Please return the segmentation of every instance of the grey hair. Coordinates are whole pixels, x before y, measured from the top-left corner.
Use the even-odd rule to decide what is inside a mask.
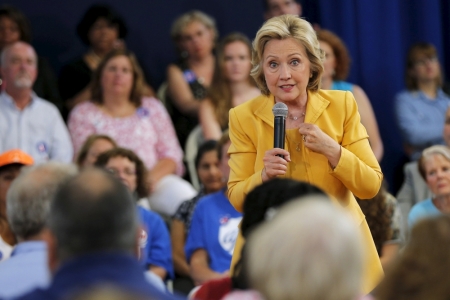
[[[265,299],[269,300],[282,299],[327,299],[332,300],[355,299],[360,292],[363,260],[363,253],[362,242],[358,227],[347,211],[328,201],[322,201],[325,196],[305,196],[283,206],[271,221],[265,223],[252,232],[248,240],[244,256],[246,264],[246,273],[251,287],[262,293]]]
[[[447,161],[450,161],[450,149],[448,146],[442,145],[434,145],[423,150],[422,154],[418,162],[418,169],[420,174],[425,181],[427,181],[426,177],[426,171],[425,164],[427,159],[431,157],[436,155],[440,155],[444,157]]]
[[[46,225],[49,214],[50,203],[60,186],[79,172],[75,165],[56,162],[52,161],[44,164],[27,167],[22,168],[21,174],[14,180],[9,189],[7,195],[7,214],[9,222],[13,232],[21,239],[26,239],[40,232]]]
[[[23,44],[28,46],[32,49],[34,54],[36,66],[37,64],[37,55],[34,49],[30,44],[23,41],[18,41],[6,46],[5,46],[1,52],[0,57],[0,64],[1,66],[5,66],[6,64],[6,60],[7,56],[13,47],[19,44]]]

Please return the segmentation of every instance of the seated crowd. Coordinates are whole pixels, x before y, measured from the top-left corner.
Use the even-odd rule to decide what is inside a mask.
[[[187,12],[172,22],[171,36],[179,54],[178,60],[167,67],[166,81],[156,94],[150,78],[123,40],[128,32],[125,21],[108,5],[92,5],[82,17],[75,31],[87,47],[87,52],[63,66],[57,80],[48,63],[36,53],[30,42],[31,31],[27,18],[16,8],[5,4],[0,11],[0,299],[87,299],[113,296],[117,299],[335,299],[448,299],[450,290],[443,281],[450,257],[447,253],[450,242],[450,98],[441,90],[444,80],[436,50],[432,44],[418,43],[410,48],[405,69],[406,89],[395,97],[395,112],[405,151],[411,161],[404,166],[405,181],[395,198],[384,185],[373,199],[357,199],[367,222],[386,277],[369,295],[363,289],[365,252],[362,236],[353,217],[320,188],[305,182],[284,178],[275,178],[262,183],[246,194],[241,213],[228,201],[227,188],[230,172],[228,149],[231,144],[228,128],[229,110],[259,96],[261,92],[251,75],[253,47],[249,38],[237,31],[220,39],[214,19],[200,11]],[[384,148],[370,100],[362,88],[346,81],[350,65],[349,53],[343,41],[331,31],[319,28],[316,33],[324,56],[321,89],[349,91],[353,94],[374,155],[381,162]],[[301,5],[295,0],[264,0],[266,19],[285,14],[301,15]],[[196,172],[185,172],[190,163]],[[245,245],[236,246],[236,240],[245,240]],[[196,133],[194,147],[188,141]],[[193,151],[191,162],[184,154]]]

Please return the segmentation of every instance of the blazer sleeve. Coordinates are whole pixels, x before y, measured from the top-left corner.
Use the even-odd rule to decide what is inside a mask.
[[[337,166],[332,170],[330,166],[330,173],[337,178],[356,196],[361,199],[369,199],[374,197],[380,189],[383,178],[383,174],[369,143],[367,133],[360,121],[360,117],[355,99],[350,92],[345,92],[345,120],[343,126],[344,132],[341,145],[341,157]]]
[[[242,115],[237,116],[236,109],[231,109],[229,115],[229,134],[231,142],[231,145],[228,151],[230,157],[229,161],[230,173],[228,184],[228,198],[230,202],[238,212],[243,212],[243,203],[246,196],[252,189],[262,183],[261,175],[262,169],[255,171],[255,164],[257,152],[255,143],[248,134],[248,126],[241,124],[240,119],[244,120],[252,117],[240,114]]]

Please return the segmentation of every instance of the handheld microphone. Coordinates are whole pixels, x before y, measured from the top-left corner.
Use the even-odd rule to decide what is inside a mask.
[[[274,148],[279,148],[284,149],[285,145],[285,134],[286,118],[288,114],[288,109],[287,105],[281,102],[274,104],[272,111],[274,115]],[[284,158],[283,154],[277,156]]]

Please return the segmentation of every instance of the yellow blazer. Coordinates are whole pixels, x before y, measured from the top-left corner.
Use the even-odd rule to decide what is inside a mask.
[[[351,92],[321,90],[317,92],[308,92],[308,102],[306,108],[305,122],[317,125],[321,130],[339,143],[342,147],[339,163],[332,169],[326,157],[310,150],[303,145],[302,137],[297,129],[286,130],[285,148],[290,153],[291,159],[285,177],[305,181],[318,186],[331,196],[333,200],[349,210],[362,231],[365,245],[367,261],[363,288],[365,292],[370,292],[378,283],[383,273],[373,240],[363,214],[353,195],[357,196],[362,199],[369,199],[375,196],[379,190],[383,176],[379,165],[370,147],[366,130],[361,123],[356,102]],[[229,117],[230,138],[232,143],[229,150],[230,158],[229,164],[231,169],[228,185],[228,196],[231,203],[238,211],[242,212],[243,202],[246,196],[253,188],[262,183],[261,172],[264,167],[263,158],[266,151],[273,148],[273,140],[274,136],[273,127],[274,120],[272,108],[275,103],[274,97],[262,95],[230,110]],[[236,244],[233,263],[240,254],[240,247],[244,244],[241,236]]]

